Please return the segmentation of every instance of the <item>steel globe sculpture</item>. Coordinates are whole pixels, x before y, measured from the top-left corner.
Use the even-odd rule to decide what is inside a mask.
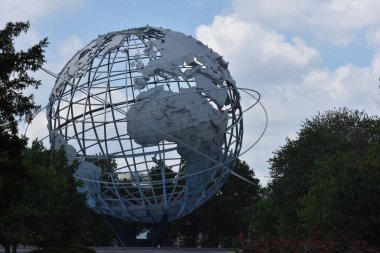
[[[51,145],[56,148],[64,146],[70,163],[77,159],[78,165],[75,177],[82,182],[78,190],[87,194],[87,206],[98,212],[118,217],[130,221],[157,223],[163,219],[172,220],[190,213],[212,197],[221,187],[229,176],[241,149],[243,130],[243,112],[240,102],[240,95],[222,57],[195,39],[175,31],[147,26],[146,27],[113,32],[100,36],[74,55],[59,74],[49,100],[47,111],[48,124]]]

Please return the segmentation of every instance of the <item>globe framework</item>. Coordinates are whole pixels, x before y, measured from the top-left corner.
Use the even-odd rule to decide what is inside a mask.
[[[242,111],[239,92],[227,68],[228,65],[221,56],[190,36],[167,29],[146,27],[113,32],[100,36],[75,54],[59,74],[49,99],[47,113],[50,142],[54,148],[65,147],[69,163],[77,160],[79,165],[75,175],[82,183],[78,190],[86,194],[88,206],[98,212],[115,216],[130,221],[157,223],[165,217],[172,220],[190,213],[214,195],[226,181],[235,163],[241,149],[243,132]]]

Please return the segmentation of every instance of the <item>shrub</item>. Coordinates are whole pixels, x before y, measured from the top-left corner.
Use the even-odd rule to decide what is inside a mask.
[[[70,244],[68,247],[64,248],[53,247],[49,247],[38,249],[33,250],[28,253],[96,253],[96,251],[95,250],[83,245],[79,244]]]
[[[83,245],[79,244],[70,244],[66,250],[66,252],[66,253],[70,253],[68,252],[67,251],[68,250],[77,250],[81,252],[82,253],[95,253],[97,252],[93,249]],[[73,251],[69,251],[71,252]]]

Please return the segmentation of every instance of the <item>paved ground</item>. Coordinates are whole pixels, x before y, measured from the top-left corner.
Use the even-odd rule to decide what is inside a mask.
[[[133,248],[125,247],[127,248],[119,247],[96,247],[98,248],[93,248],[99,253],[151,253],[149,252],[160,253],[170,252],[175,253],[175,252],[182,253],[180,252],[187,253],[231,253],[235,252],[231,249],[219,249],[197,248],[178,248],[180,249],[172,248]],[[32,250],[34,248],[30,247],[19,247],[17,251],[19,253],[26,253]],[[0,246],[0,253],[4,253],[4,249]]]
[[[165,247],[159,248],[130,248],[126,247],[128,248],[96,248],[97,253],[121,253],[125,252],[132,253],[147,253],[151,252],[158,253],[172,252],[173,253],[177,252],[190,253],[230,253],[234,252],[233,250],[229,249],[218,249],[196,248],[178,248],[180,249],[172,248],[163,248]]]

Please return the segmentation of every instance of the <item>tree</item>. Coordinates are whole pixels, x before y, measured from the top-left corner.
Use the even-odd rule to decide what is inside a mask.
[[[11,136],[7,133],[2,133],[0,136],[1,143],[0,148],[0,179],[1,183],[0,192],[0,244],[4,246],[6,252],[9,252],[11,246],[16,246],[21,241],[31,241],[36,238],[23,221],[29,218],[28,216],[33,214],[32,208],[21,200],[24,192],[25,192],[25,183],[30,180],[30,176],[21,162],[22,152],[26,144],[26,140],[18,138],[17,136]]]
[[[254,184],[250,184],[232,175],[223,186],[218,193],[192,214],[191,214],[176,222],[170,224],[171,236],[175,236],[177,232],[187,236],[188,244],[194,247],[199,233],[205,238],[203,245],[211,246],[215,247],[219,244],[226,244],[223,246],[232,246],[232,239],[242,234],[246,235],[249,224],[249,216],[251,212],[251,208],[255,205],[260,198],[261,187],[257,178],[255,178],[255,174],[244,161],[239,160],[234,169],[234,171],[250,180]]]
[[[380,202],[379,198],[380,190],[380,165],[379,161],[380,123],[378,117],[370,117],[363,112],[353,111],[344,108],[328,111],[304,122],[297,138],[293,140],[287,139],[285,145],[279,150],[274,153],[274,157],[270,161],[270,170],[272,179],[267,188],[268,194],[258,205],[259,210],[252,219],[251,225],[259,235],[270,233],[280,235],[288,235],[300,236],[319,229],[327,232],[337,228],[344,233],[354,234],[373,243],[380,243],[374,238],[379,234],[380,216]],[[258,222],[266,217],[271,219],[269,229],[257,226]]]
[[[73,242],[105,243],[113,238],[103,219],[92,213],[84,206],[84,197],[77,193],[76,188],[77,184],[72,175],[76,166],[68,166],[64,151],[48,151],[38,142],[34,142],[31,147],[27,148],[27,138],[18,135],[18,125],[20,121],[30,122],[32,117],[40,107],[35,104],[33,95],[26,96],[23,92],[27,87],[39,88],[41,82],[28,75],[37,70],[44,64],[44,49],[47,45],[46,38],[25,51],[16,51],[13,40],[29,28],[29,23],[18,22],[7,24],[4,29],[0,31],[0,245],[4,246],[6,253],[12,248],[15,253],[18,243],[42,246],[56,245],[63,245]],[[103,238],[97,238],[99,230]]]
[[[44,62],[44,49],[47,45],[47,40],[46,38],[30,48],[26,51],[16,51],[14,44],[14,39],[29,28],[29,23],[16,22],[18,23],[7,23],[4,29],[0,31],[0,144],[0,243],[5,246],[6,251],[9,251],[11,245],[16,245],[20,241],[29,241],[38,238],[25,224],[23,221],[28,219],[28,215],[34,215],[34,211],[32,208],[21,201],[25,185],[30,179],[30,174],[25,168],[24,164],[20,163],[27,141],[25,137],[18,137],[18,122],[21,120],[30,121],[33,114],[39,107],[34,102],[33,95],[25,96],[22,91],[28,87],[38,87],[41,82],[29,76],[29,72],[38,70]]]
[[[32,179],[28,184],[29,189],[23,196],[23,201],[30,204],[39,214],[34,219],[30,219],[25,223],[30,226],[35,234],[40,236],[39,240],[33,242],[34,245],[43,246],[65,246],[73,242],[81,242],[85,241],[87,227],[85,214],[87,209],[85,205],[85,196],[76,191],[77,183],[72,175],[76,167],[75,165],[68,166],[66,156],[64,150],[54,151],[50,151],[45,149],[40,142],[33,142],[32,147],[25,151],[23,160],[26,166],[32,175]]]
[[[0,223],[0,242],[5,248],[7,252],[12,245],[14,252],[19,243],[41,246],[64,245],[74,241],[78,242],[84,239],[82,234],[85,230],[85,220],[83,215],[85,207],[84,202],[84,197],[77,193],[76,188],[76,182],[72,176],[73,168],[68,166],[64,151],[52,152],[47,150],[38,142],[34,142],[31,148],[25,148],[20,156],[18,156],[18,164],[11,164],[17,168],[22,168],[22,171],[17,173],[18,178],[9,178],[8,181],[14,185],[7,184],[1,197],[2,203],[7,203],[8,206],[1,210]]]
[[[34,103],[34,99],[33,95],[26,96],[21,91],[29,87],[33,87],[37,88],[41,85],[41,81],[35,79],[29,75],[29,71],[35,71],[39,69],[45,61],[44,56],[44,49],[48,43],[46,38],[30,48],[26,51],[16,51],[14,44],[14,39],[19,36],[22,32],[27,32],[29,26],[29,22],[25,23],[21,22],[13,23],[11,22],[6,24],[5,28],[0,31],[0,119],[0,132],[9,132],[13,135],[17,134],[18,120],[23,119],[28,122],[32,119],[32,117],[40,107]]]
[[[361,154],[351,151],[334,154],[319,161],[319,169],[311,174],[311,178],[312,186],[307,194],[300,199],[301,206],[299,214],[304,227],[311,231],[332,231],[336,230],[343,231],[347,234],[358,236],[374,244],[380,245],[380,239],[378,235],[380,234],[380,202],[379,198],[380,194],[380,143],[373,143]]]

